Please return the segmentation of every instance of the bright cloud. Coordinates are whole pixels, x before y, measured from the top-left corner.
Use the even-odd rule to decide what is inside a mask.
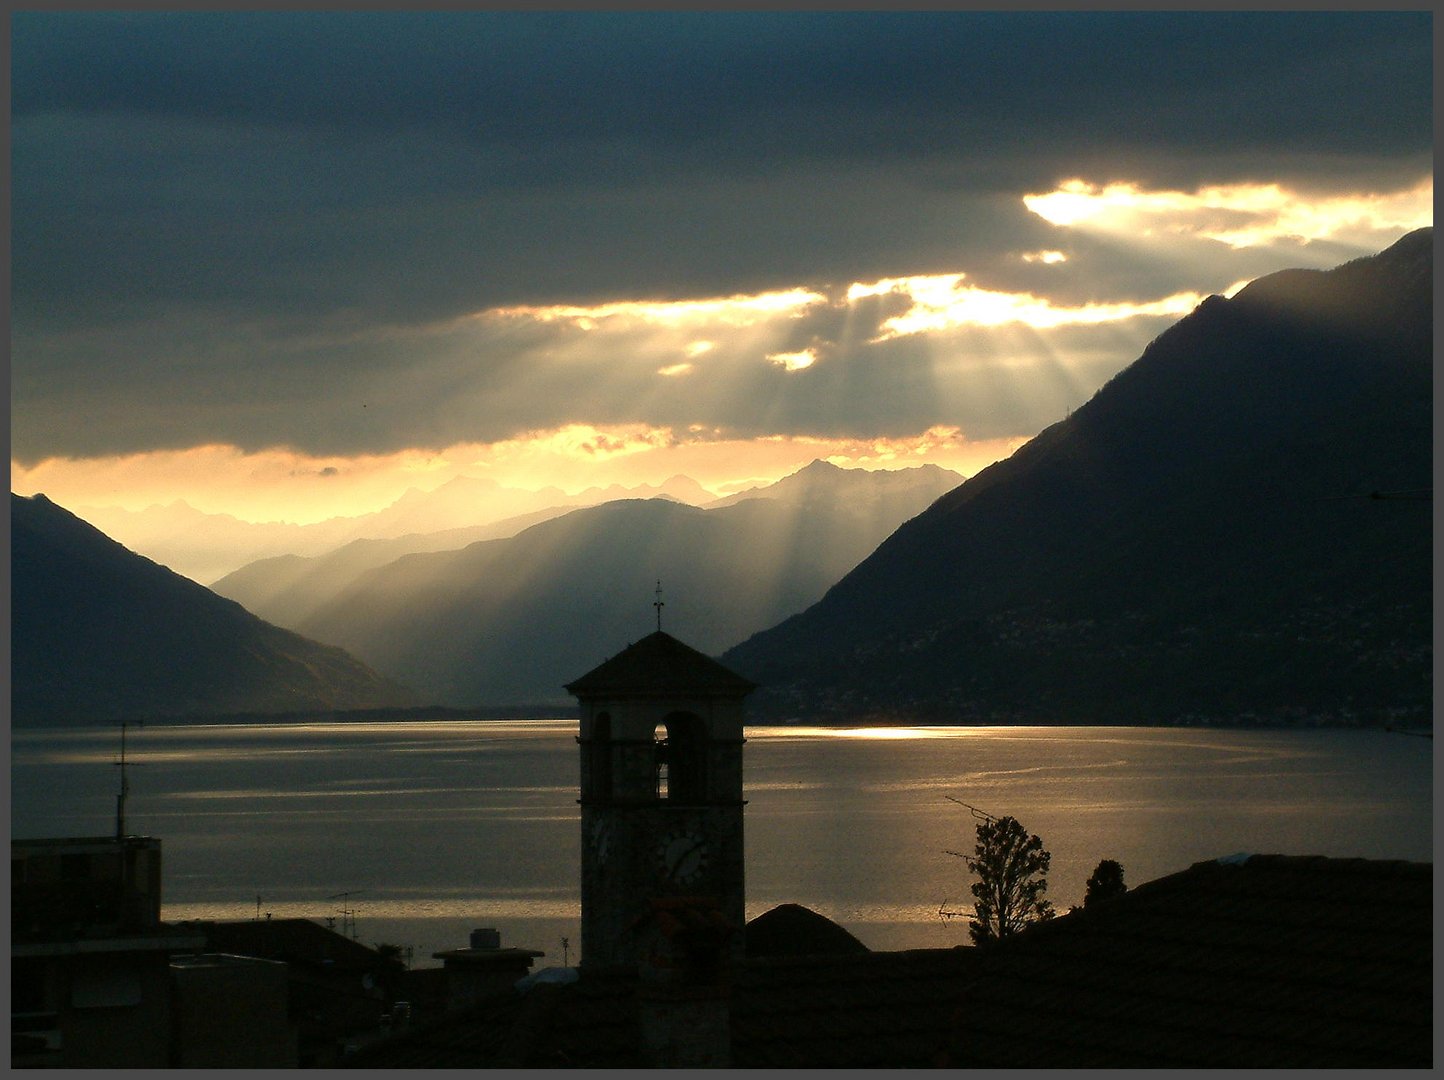
[[[1095,303],[1071,306],[1059,305],[1030,293],[1007,293],[963,284],[963,273],[880,280],[870,284],[854,284],[847,293],[850,301],[873,295],[895,294],[907,297],[912,303],[908,310],[884,321],[878,340],[919,333],[943,331],[965,326],[988,327],[1022,324],[1037,329],[1049,329],[1072,325],[1094,325],[1141,317],[1182,316],[1198,305],[1204,297],[1194,292],[1182,292],[1154,301]]]
[[[411,449],[381,455],[315,456],[282,449],[248,452],[231,445],[212,444],[183,449],[86,458],[50,457],[28,467],[12,460],[12,490],[19,494],[44,493],[63,506],[113,506],[136,511],[181,500],[206,513],[229,513],[244,520],[306,523],[378,509],[393,501],[410,486],[430,488],[453,476],[455,464],[445,452]]]
[[[789,372],[803,370],[812,366],[817,360],[816,350],[808,348],[800,351],[770,354],[767,358],[768,361],[783,368]]]
[[[1128,181],[1099,185],[1075,178],[1046,193],[1024,195],[1026,208],[1055,225],[1148,235],[1195,235],[1224,243],[1234,248],[1253,247],[1287,239],[1310,241],[1324,239],[1364,240],[1371,233],[1410,230],[1432,224],[1433,196],[1432,176],[1400,191],[1314,196],[1273,183],[1205,186],[1192,191],[1148,190]]]
[[[695,370],[695,365],[689,362],[684,362],[675,364],[668,365],[658,369],[658,374],[667,377],[675,377],[689,374]]]
[[[1066,254],[1060,251],[1052,250],[1045,250],[1036,252],[1024,253],[1021,258],[1027,263],[1042,263],[1046,265],[1053,265],[1066,262],[1067,258]]]
[[[568,321],[585,330],[596,329],[611,321],[626,324],[649,324],[673,327],[687,324],[729,326],[746,326],[784,316],[799,316],[809,307],[826,302],[826,298],[816,292],[800,287],[791,290],[717,298],[671,301],[622,301],[590,306],[559,305],[545,306],[520,306],[490,309],[480,314],[487,317],[529,319],[543,322]]]

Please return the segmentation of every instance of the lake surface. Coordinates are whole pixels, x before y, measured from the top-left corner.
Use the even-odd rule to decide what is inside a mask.
[[[1101,858],[1118,859],[1130,887],[1196,863],[1241,852],[1432,860],[1432,740],[1377,731],[1237,731],[1143,728],[984,727],[883,729],[748,728],[745,754],[748,918],[786,901],[804,904],[840,922],[875,950],[967,944],[966,920],[942,921],[939,907],[970,908],[968,868],[946,850],[972,851],[974,819],[954,798],[997,816],[1013,815],[1053,853],[1048,895],[1061,912],[1082,900],[1086,879]],[[432,952],[466,945],[470,928],[496,927],[505,944],[545,950],[545,966],[579,959],[579,865],[578,752],[574,720],[160,726],[128,729],[127,831],[163,839],[165,919],[283,917],[330,919],[368,944],[384,941],[411,946],[413,962],[430,964]],[[12,837],[114,834],[118,782],[118,728],[12,733]]]

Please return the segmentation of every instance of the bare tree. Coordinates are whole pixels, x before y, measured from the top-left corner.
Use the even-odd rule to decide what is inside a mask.
[[[963,859],[978,879],[971,887],[974,903],[974,912],[969,925],[972,941],[980,946],[1013,935],[1030,923],[1051,918],[1054,913],[1052,904],[1042,897],[1047,888],[1046,874],[1052,858],[1037,835],[1029,835],[1017,820],[1010,816],[997,819],[969,807],[980,820],[976,827],[976,847],[973,855],[951,851],[947,853]],[[945,916],[955,913],[940,911]]]

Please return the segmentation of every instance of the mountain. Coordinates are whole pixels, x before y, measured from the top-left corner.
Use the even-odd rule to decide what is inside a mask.
[[[331,710],[412,705],[410,694],[339,649],[322,645],[271,625],[199,585],[129,551],[40,494],[27,499],[11,494],[12,658],[12,722],[17,725],[90,724],[118,719]]]
[[[890,471],[848,469],[817,461],[776,483],[708,504],[708,509],[733,506],[748,499],[766,499],[790,512],[776,516],[771,527],[797,534],[804,526],[794,520],[798,514],[822,515],[812,529],[831,521],[838,531],[816,542],[821,555],[818,567],[800,570],[794,580],[809,583],[801,593],[789,593],[776,618],[790,613],[814,599],[898,525],[962,481],[961,475],[933,466]],[[460,549],[476,541],[514,536],[525,527],[572,511],[557,508],[487,526],[379,540],[356,540],[320,557],[283,556],[251,563],[211,584],[212,590],[235,601],[269,621],[295,629],[310,626],[312,617],[348,589],[361,574],[409,554]],[[650,491],[678,490],[687,494],[691,480],[677,477]],[[748,622],[740,633],[749,633],[760,625]]]
[[[707,511],[664,499],[613,501],[534,525],[511,538],[479,542],[455,552],[410,555],[362,574],[341,591],[290,625],[309,636],[338,643],[377,668],[417,688],[426,699],[454,705],[545,703],[567,700],[561,685],[653,627],[656,582],[663,582],[664,625],[699,649],[716,651],[807,606],[870,551],[903,519],[921,510],[961,478],[944,470],[911,470],[907,480],[862,472],[838,490],[870,483],[893,492],[886,498],[822,499],[810,480],[833,469],[826,465],[783,492],[813,491],[812,499],[757,497]],[[909,501],[896,493],[905,485],[912,493]],[[885,504],[895,517],[878,516]]]
[[[701,504],[708,509],[731,506],[750,499],[763,498],[802,508],[845,504],[853,514],[893,522],[893,527],[916,512],[919,492],[939,495],[962,482],[963,476],[934,465],[895,470],[845,469],[821,460],[815,460],[807,466],[774,483]]]
[[[1288,270],[1256,280],[1231,299],[1212,297],[1162,335],[1083,406],[907,523],[809,609],[727,651],[724,662],[764,686],[749,702],[750,715],[957,720],[1168,722],[1255,717],[1298,722],[1429,719],[1431,702],[1432,228],[1409,234],[1385,252],[1326,271]]]
[[[136,511],[115,507],[76,507],[76,514],[128,547],[202,583],[211,583],[256,560],[286,556],[316,557],[356,540],[413,537],[429,533],[510,524],[514,531],[541,518],[560,515],[570,509],[624,497],[663,497],[696,504],[711,500],[714,495],[689,478],[678,475],[658,485],[595,487],[572,496],[556,486],[533,490],[508,487],[490,478],[457,477],[430,491],[410,489],[392,504],[375,512],[302,525],[288,522],[248,522],[230,515],[204,513],[181,500]],[[503,535],[495,528],[487,535]]]
[[[690,505],[703,505],[713,500],[715,495],[690,478],[683,475],[674,475],[658,485],[638,485],[629,487],[614,483],[604,488],[594,487],[586,489],[574,497],[573,505],[596,505],[604,502],[630,498],[664,498]]]
[[[321,555],[306,556],[289,554],[256,560],[210,584],[211,591],[233,600],[268,621],[284,626],[296,626],[347,588],[361,574],[410,554],[457,550],[479,541],[510,537],[529,526],[570,512],[567,508],[555,507],[489,524],[381,539],[357,539]]]

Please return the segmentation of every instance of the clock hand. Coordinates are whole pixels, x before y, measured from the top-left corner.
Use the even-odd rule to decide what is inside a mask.
[[[704,846],[704,841],[698,840],[689,847],[678,855],[670,864],[667,873],[669,879],[675,877],[677,871],[684,862],[695,852]]]

